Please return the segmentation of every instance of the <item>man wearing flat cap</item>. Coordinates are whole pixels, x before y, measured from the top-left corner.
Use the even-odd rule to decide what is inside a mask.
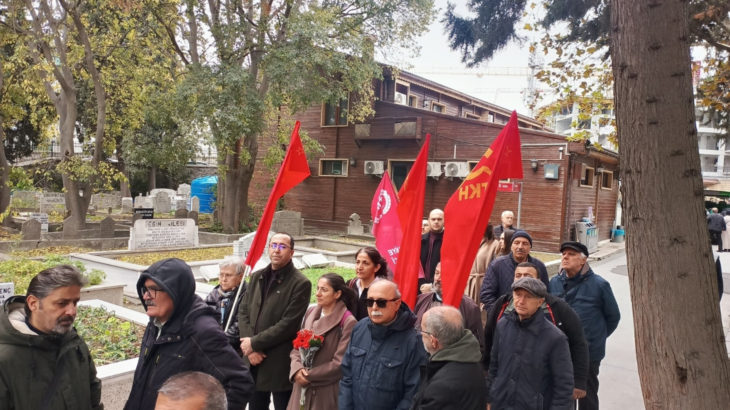
[[[499,257],[490,264],[484,277],[480,293],[480,300],[483,305],[483,309],[488,312],[490,308],[500,296],[511,293],[511,286],[514,280],[514,273],[518,264],[524,262],[529,262],[536,266],[540,280],[547,286],[549,277],[545,265],[539,260],[529,255],[532,247],[532,239],[528,232],[521,230],[517,230],[512,237],[511,252],[507,255]]]
[[[609,283],[604,279],[594,273],[587,262],[589,253],[585,245],[578,242],[569,241],[561,244],[561,270],[559,274],[552,278],[549,284],[550,293],[562,298],[570,305],[580,318],[589,349],[589,367],[586,396],[579,400],[579,408],[591,410],[599,408],[598,397],[598,376],[600,364],[605,355],[605,345],[607,337],[615,330],[620,319],[619,309]]]
[[[514,309],[504,315],[504,319],[498,322],[491,353],[490,365],[487,379],[489,408],[497,409],[510,408],[526,410],[559,409],[571,408],[574,384],[572,363],[567,338],[564,333],[547,320],[541,307],[547,294],[547,289],[543,281],[530,277],[524,277],[512,283]]]

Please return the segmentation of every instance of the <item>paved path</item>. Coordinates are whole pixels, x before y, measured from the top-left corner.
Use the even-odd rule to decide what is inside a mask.
[[[633,321],[625,252],[620,251],[599,261],[590,262],[595,272],[610,282],[621,311],[621,320],[617,329],[607,340],[606,357],[602,362],[599,378],[600,385],[599,398],[602,410],[631,410],[644,408],[639,381],[635,351]],[[730,295],[726,294],[721,301],[721,311],[726,342],[730,337]],[[722,253],[724,271],[730,271],[730,253]],[[726,291],[730,286],[730,282],[726,280],[725,285]]]

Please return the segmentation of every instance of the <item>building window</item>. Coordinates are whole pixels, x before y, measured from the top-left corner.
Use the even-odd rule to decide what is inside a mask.
[[[602,174],[601,188],[611,190],[613,186],[613,172],[611,171],[603,171]]]
[[[489,112],[487,116],[487,121],[490,122],[494,122],[494,114],[490,112]]]
[[[411,95],[409,95],[408,98],[408,105],[411,107],[418,107],[418,97]]]
[[[470,113],[466,112],[468,113],[465,113],[465,118],[472,119],[480,120],[481,118],[480,116],[476,114]]]
[[[478,160],[476,161],[467,161],[469,166],[470,171],[472,171],[476,165],[477,165],[479,161]]]
[[[388,160],[389,172],[390,176],[391,174],[392,181],[396,189],[399,191],[415,161],[411,160]]]
[[[349,103],[348,99],[341,99],[336,103],[324,103],[322,113],[322,126],[347,126],[347,115]]]
[[[320,159],[319,164],[319,176],[331,176],[344,177],[348,176],[348,159]]]
[[[580,182],[580,186],[584,186],[591,187],[594,185],[594,168],[583,165],[582,168],[582,173]]]
[[[445,105],[436,102],[432,102],[431,105],[431,110],[434,112],[440,113],[444,113],[445,111]]]

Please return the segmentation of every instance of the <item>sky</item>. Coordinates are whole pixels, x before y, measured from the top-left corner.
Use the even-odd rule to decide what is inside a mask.
[[[406,59],[406,64],[411,66],[401,68],[464,93],[511,110],[517,110],[519,114],[531,115],[522,96],[528,86],[528,44],[511,44],[496,54],[493,59],[471,69],[461,62],[460,52],[451,51],[442,21],[447,4],[447,0],[435,0],[435,6],[438,10],[436,17],[420,40],[421,52],[419,56]],[[451,1],[457,4],[456,12],[463,16],[468,12],[464,0]]]

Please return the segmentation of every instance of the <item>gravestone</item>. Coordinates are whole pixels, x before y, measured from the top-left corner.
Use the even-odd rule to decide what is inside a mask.
[[[242,258],[246,258],[250,249],[256,234],[256,232],[251,232],[238,239],[237,241],[234,241],[233,248],[233,255]],[[269,261],[267,250],[265,246],[262,255],[260,256],[260,260],[264,260],[268,265]],[[271,238],[275,233],[269,230],[266,241],[267,246]]]
[[[191,199],[191,203],[190,210],[193,211],[199,212],[200,210],[200,201],[198,197],[197,196],[193,196]]]
[[[14,283],[12,282],[2,282],[4,283],[0,283],[0,306],[4,305],[5,300],[13,296],[14,294]]]
[[[171,210],[171,200],[169,195],[165,192],[158,192],[154,197],[154,209],[156,213],[169,213]]]
[[[100,224],[100,233],[99,238],[113,238],[115,235],[115,220],[110,216],[108,216],[102,220]]]
[[[135,221],[133,226],[130,230],[130,236],[128,250],[134,250],[185,247],[197,247],[199,243],[198,240],[198,228],[191,219],[149,219]]]
[[[40,205],[40,213],[49,213],[54,212],[59,214],[64,215],[66,211],[65,196],[63,193],[51,192],[44,192],[41,198]]]
[[[144,196],[141,194],[138,195],[138,196],[134,198],[134,208],[143,208]]]
[[[40,202],[42,197],[42,193],[37,191],[14,191],[11,196],[10,207],[17,210],[21,210],[40,211]]]
[[[80,235],[75,217],[69,217],[63,220],[63,224],[62,233],[64,239],[79,239]]]
[[[192,219],[197,227],[198,224],[199,218],[199,213],[196,211],[189,211],[188,214],[187,218]]]
[[[43,233],[47,233],[48,231],[48,226],[49,218],[48,214],[44,213],[30,213],[30,218],[37,220],[41,223],[41,232]]]
[[[91,205],[97,210],[107,210],[110,208],[115,209],[120,207],[121,203],[121,198],[118,194],[114,193],[99,193],[92,195],[90,207]]]
[[[187,211],[187,198],[176,197],[174,201],[174,206],[172,207],[176,210],[182,210],[180,209]]]
[[[275,212],[271,226],[271,230],[275,232],[286,232],[293,236],[303,236],[303,221],[301,217],[301,213],[296,211],[283,210]]]
[[[129,197],[123,197],[121,201],[122,211],[122,213],[132,213],[134,208],[133,205],[133,198]]]
[[[364,235],[364,229],[360,219],[360,216],[356,213],[350,214],[347,230],[347,235]]]
[[[175,212],[174,217],[177,219],[187,218],[188,214],[188,211],[184,208],[178,208]]]
[[[175,190],[167,188],[155,188],[150,191],[149,194],[150,197],[154,197],[163,192],[169,197],[171,198],[177,194]]]
[[[177,189],[177,194],[181,196],[188,196],[189,198],[191,191],[191,186],[188,184],[180,184]]]
[[[133,217],[132,222],[134,223],[136,220],[141,219],[153,219],[154,217],[154,209],[152,208],[135,208]]]
[[[40,240],[41,234],[41,224],[38,220],[34,219],[30,219],[23,223],[21,230],[23,240]]]

